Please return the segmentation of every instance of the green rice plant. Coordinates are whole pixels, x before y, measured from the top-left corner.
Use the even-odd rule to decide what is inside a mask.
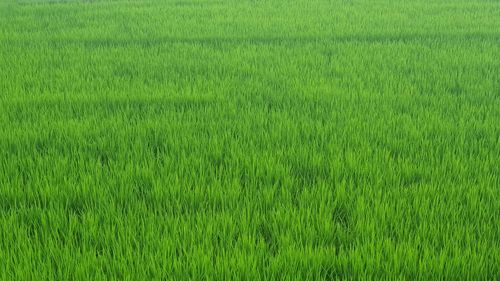
[[[402,280],[500,280],[500,3],[496,1],[316,0],[136,0],[1,0],[0,5],[0,280],[295,280],[395,279]]]

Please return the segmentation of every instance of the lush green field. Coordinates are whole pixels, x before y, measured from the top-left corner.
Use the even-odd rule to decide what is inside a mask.
[[[287,280],[392,279],[500,280],[500,2],[492,0],[286,0],[116,0],[0,0],[0,280]]]

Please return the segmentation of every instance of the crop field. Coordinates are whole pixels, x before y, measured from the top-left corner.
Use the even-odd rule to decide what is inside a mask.
[[[450,280],[500,280],[500,1],[493,0],[11,0],[0,0],[0,280],[343,280],[347,279]]]

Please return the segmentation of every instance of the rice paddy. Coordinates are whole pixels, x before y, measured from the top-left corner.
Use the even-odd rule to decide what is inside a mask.
[[[429,1],[383,0],[85,0],[0,0],[0,280],[394,280],[500,280],[500,2],[484,0]]]

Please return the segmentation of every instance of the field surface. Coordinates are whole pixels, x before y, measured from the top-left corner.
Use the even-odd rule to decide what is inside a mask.
[[[500,280],[500,2],[492,0],[286,0],[139,0],[135,1],[109,0],[0,0],[0,280],[340,280],[345,279]]]

